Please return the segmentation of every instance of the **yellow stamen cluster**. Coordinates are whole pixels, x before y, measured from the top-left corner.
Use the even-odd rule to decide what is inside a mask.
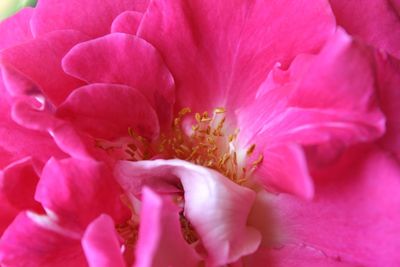
[[[238,156],[236,150],[236,140],[239,130],[234,130],[232,134],[227,134],[225,124],[225,108],[216,108],[210,117],[209,112],[195,113],[194,116],[195,122],[189,131],[185,130],[183,126],[183,122],[191,112],[190,108],[182,108],[173,122],[172,132],[168,134],[163,134],[157,142],[150,142],[144,138],[136,134],[132,129],[128,129],[128,133],[132,138],[132,142],[127,144],[125,152],[129,155],[129,159],[134,161],[144,159],[148,159],[155,156],[166,158],[178,158],[184,160],[216,170],[224,175],[236,183],[241,184],[246,180],[248,174],[256,168],[264,160],[261,154],[250,166],[250,170],[242,163],[238,163]],[[246,156],[251,156],[256,147],[254,144],[247,149]]]

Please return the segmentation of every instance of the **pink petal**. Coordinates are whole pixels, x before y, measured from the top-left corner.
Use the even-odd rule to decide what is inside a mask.
[[[269,266],[278,267],[300,266],[321,267],[361,267],[365,265],[361,265],[344,261],[340,258],[330,257],[324,254],[324,252],[311,247],[307,247],[306,245],[290,245],[282,248],[274,249],[264,249],[259,251],[255,254],[248,257],[243,260],[244,266],[259,267]]]
[[[50,159],[43,170],[41,178],[38,184],[35,199],[40,202],[46,209],[50,210],[56,214],[61,225],[77,231],[82,231],[93,220],[103,213],[109,214],[117,219],[121,219],[121,216],[125,215],[122,203],[120,199],[120,191],[117,184],[114,181],[109,169],[104,164],[93,161],[69,158],[69,159],[60,160]]]
[[[340,25],[350,34],[359,37],[368,43],[380,49],[384,50],[398,58],[400,57],[400,24],[399,13],[400,9],[396,10],[396,3],[398,8],[400,5],[397,0],[372,0],[367,2],[362,0],[349,1],[345,0],[331,0],[330,2],[338,23]]]
[[[257,180],[267,187],[271,187],[276,191],[290,193],[310,200],[314,194],[313,181],[309,174],[306,160],[303,152],[301,148],[295,145],[287,145],[285,146],[278,146],[267,148],[262,152],[265,158],[264,163],[258,168],[254,174]]]
[[[33,13],[33,8],[24,8],[16,14],[5,20],[1,22],[0,27],[0,37],[1,35],[0,44],[0,50],[13,46],[17,44],[25,42],[32,39],[32,35],[29,23]]]
[[[2,236],[0,240],[0,262],[2,266],[25,267],[43,266],[44,267],[82,267],[87,266],[80,244],[79,239],[72,234],[70,235],[66,232],[61,230],[55,231],[47,229],[47,227],[55,227],[53,223],[43,217],[42,217],[29,212],[20,214]]]
[[[254,97],[257,88],[265,78],[268,72],[276,62],[280,61],[287,65],[297,54],[317,50],[334,30],[334,19],[327,1],[313,1],[306,4],[302,1],[236,1],[234,5],[231,1],[193,1],[187,2],[182,0],[174,1],[157,0],[150,3],[139,28],[138,35],[153,44],[161,53],[173,75],[177,84],[178,108],[188,106],[197,111],[204,111],[220,106],[226,106],[232,110]]]
[[[128,128],[133,128],[138,134],[149,139],[152,139],[158,136],[159,132],[158,118],[153,109],[139,91],[130,87],[122,85],[102,84],[93,84],[76,89],[59,108],[56,113],[58,117],[70,122],[79,129],[90,134],[96,138],[101,138],[110,140],[116,138],[120,138],[128,135]]]
[[[377,57],[377,67],[379,88],[378,88],[380,104],[383,111],[386,117],[386,131],[382,141],[383,146],[388,150],[394,152],[400,160],[400,115],[399,117],[400,111],[400,61],[390,57],[386,57],[379,55]]]
[[[286,233],[286,244],[290,245],[301,246],[318,251],[330,258],[334,258],[361,266],[396,266],[400,261],[398,252],[400,227],[398,223],[400,216],[398,210],[400,203],[398,191],[400,187],[400,165],[386,153],[374,148],[364,148],[362,149],[354,149],[345,154],[339,164],[316,174],[316,195],[314,201],[306,203],[287,195],[280,195],[275,198],[273,204],[281,223]]]
[[[191,266],[196,266],[199,262],[199,256],[195,253],[194,248],[189,245],[183,238],[181,230],[181,226],[179,220],[179,208],[169,199],[158,195],[147,188],[143,188],[142,203],[140,217],[141,222],[136,249],[136,258],[135,267],[166,266],[182,267]]]
[[[57,105],[61,103],[71,91],[82,84],[82,82],[65,74],[62,70],[60,62],[62,58],[73,45],[87,39],[87,37],[78,32],[69,30],[67,31],[57,31],[10,48],[1,51],[0,57],[2,65],[9,65],[29,78],[38,85],[45,95],[52,103]]]
[[[125,33],[135,35],[137,31],[143,16],[143,13],[135,11],[125,11],[116,17],[112,24],[111,28],[111,32],[114,33],[119,32],[121,33]]]
[[[243,256],[254,252],[259,246],[261,239],[260,233],[253,228],[247,226],[247,218],[255,198],[255,194],[252,190],[239,186],[217,172],[182,160],[154,160],[134,162],[122,161],[116,165],[116,177],[124,189],[129,192],[134,193],[138,191],[138,186],[145,185],[158,188],[164,183],[164,187],[168,188],[172,185],[179,187],[179,179],[184,191],[185,207],[184,212],[185,216],[195,228],[207,252],[207,260],[211,266],[221,265],[233,262]]]
[[[109,267],[111,266],[120,267],[126,266],[121,253],[119,241],[118,237],[113,220],[109,216],[105,215],[101,215],[88,226],[82,239],[82,246],[90,267]]]
[[[26,129],[16,124],[11,118],[11,105],[8,94],[3,86],[3,82],[0,77],[0,158],[0,168],[3,168],[13,162],[29,156],[43,163],[51,156],[59,157],[66,156],[59,149],[52,140],[50,136],[46,133],[39,132]]]
[[[39,204],[34,199],[34,193],[39,179],[38,175],[38,171],[35,167],[33,162],[31,158],[26,158],[7,166],[0,174],[0,195],[4,195],[8,202],[20,210],[30,209],[31,210],[40,211],[42,210]]]
[[[148,43],[142,39],[131,35],[120,33],[115,33],[100,38],[83,43],[73,48],[66,56],[63,60],[63,67],[66,72],[73,76],[84,80],[90,83],[97,83],[95,82],[124,84],[132,87],[142,92],[157,112],[161,123],[170,125],[172,108],[174,100],[174,82],[171,75],[157,51]],[[92,64],[96,65],[95,69]]]
[[[36,8],[34,16],[31,23],[33,32],[35,36],[42,35],[49,32],[57,30],[74,29],[93,37],[100,36],[109,33],[111,24],[114,18],[119,14],[127,10],[134,10],[141,11],[145,10],[148,0],[142,0],[135,1],[129,0],[107,0],[99,2],[98,0],[84,0],[86,1],[76,0],[65,1],[63,0],[40,0]]]

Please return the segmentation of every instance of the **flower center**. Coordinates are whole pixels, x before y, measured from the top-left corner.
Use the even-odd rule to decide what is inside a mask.
[[[173,121],[173,125],[170,133],[163,133],[157,141],[151,142],[135,133],[131,128],[127,129],[132,140],[126,144],[125,152],[128,156],[128,160],[134,161],[155,158],[177,158],[210,168],[214,169],[238,184],[242,184],[264,159],[261,153],[257,159],[250,164],[246,164],[246,158],[252,155],[256,146],[253,144],[245,150],[245,154],[237,149],[237,137],[239,129],[231,131],[225,126],[226,122],[225,112],[225,108],[215,108],[211,116],[208,112],[196,113],[192,117],[188,116],[191,112],[190,108],[183,108],[178,115]],[[188,122],[192,122],[190,127],[185,127]]]

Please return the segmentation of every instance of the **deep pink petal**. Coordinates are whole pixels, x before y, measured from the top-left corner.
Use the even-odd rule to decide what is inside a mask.
[[[118,267],[122,267],[126,266],[121,253],[119,241],[118,237],[113,220],[109,216],[105,215],[101,215],[88,226],[82,239],[82,246],[90,267],[108,267],[112,266]]]
[[[145,185],[161,189],[164,182],[164,188],[170,188],[172,184],[179,188],[179,180],[183,188],[185,203],[184,213],[186,217],[194,227],[207,252],[207,261],[212,265],[220,265],[233,262],[243,256],[254,252],[260,244],[261,238],[260,233],[253,228],[247,226],[247,219],[255,198],[255,193],[247,188],[239,186],[217,172],[209,169],[180,160],[155,160],[134,162],[122,161],[116,165],[116,177],[125,190],[134,194]]]
[[[367,50],[353,42],[342,30],[338,30],[317,56],[300,56],[295,60],[286,74],[267,79],[260,88],[255,102],[238,112],[239,120],[238,124],[242,129],[241,135],[247,143],[251,141],[259,145],[275,144],[289,142],[295,142],[309,145],[337,141],[347,144],[362,142],[376,138],[384,133],[384,117],[377,105],[373,68],[370,55]]]
[[[44,168],[36,192],[35,199],[40,202],[45,208],[53,212],[57,215],[60,224],[77,231],[83,231],[89,223],[103,213],[109,214],[116,219],[120,219],[123,214],[123,205],[120,199],[120,191],[117,184],[114,181],[109,169],[104,164],[94,161],[70,158],[61,160],[50,159]]]
[[[285,192],[300,196],[306,199],[310,199],[313,197],[314,193],[313,183],[308,171],[307,163],[303,152],[301,148],[293,144],[291,145],[279,146],[267,148],[262,152],[265,159],[262,165],[258,168],[254,174],[257,180],[267,187],[271,187],[279,192]]]
[[[179,219],[179,207],[166,197],[161,197],[147,188],[143,188],[142,203],[140,217],[140,226],[136,250],[136,258],[135,267],[151,267],[172,266],[176,267],[195,266],[199,263],[199,257],[191,246],[184,240]]]
[[[319,251],[328,257],[333,258],[363,266],[396,266],[400,261],[398,250],[400,243],[397,237],[400,232],[398,207],[400,206],[400,198],[397,192],[400,187],[400,168],[397,162],[386,153],[373,148],[365,148],[361,149],[354,149],[345,154],[339,164],[316,174],[316,195],[313,202],[303,202],[290,196],[282,195],[275,197],[273,203],[275,210],[280,217],[280,221],[286,235],[286,244],[290,245],[301,246]]]
[[[115,33],[103,37],[80,44],[73,48],[66,56],[63,60],[63,67],[66,72],[73,76],[84,80],[90,83],[109,83],[124,84],[132,87],[140,91],[152,105],[160,118],[160,122],[165,126],[170,126],[172,114],[172,105],[174,101],[174,83],[173,78],[164,63],[161,57],[152,45],[140,38],[127,34],[119,33]]]
[[[111,28],[111,32],[113,33],[117,32],[131,34],[135,36],[143,16],[143,13],[135,11],[126,11],[117,16],[112,24]]]
[[[385,148],[390,151],[393,151],[400,160],[400,89],[400,61],[388,56],[377,55],[377,73],[379,86],[378,90],[379,94],[380,106],[386,117],[386,132],[382,139],[382,143]]]
[[[112,139],[128,136],[128,128],[131,128],[145,138],[152,139],[158,136],[159,132],[158,118],[153,109],[143,95],[135,89],[123,85],[101,84],[92,84],[80,88],[74,91],[60,107],[57,111],[57,117],[61,118],[72,123],[76,127],[91,135],[95,138]]]
[[[302,266],[317,267],[362,267],[362,265],[351,262],[346,262],[339,258],[330,257],[324,253],[324,252],[314,248],[299,244],[300,245],[294,245],[273,249],[263,249],[254,254],[243,259],[244,266],[259,267],[269,266],[278,267]]]
[[[0,27],[0,37],[1,35],[0,44],[0,50],[2,50],[9,47],[32,39],[32,35],[29,23],[31,18],[34,11],[33,8],[24,8],[16,14],[5,20],[1,22]]]
[[[7,166],[0,174],[0,195],[3,195],[8,201],[11,204],[15,207],[21,210],[29,209],[39,211],[41,210],[40,205],[34,199],[34,195],[36,188],[36,186],[39,180],[38,171],[35,167],[33,162],[31,158],[26,158]]]
[[[352,35],[359,37],[368,43],[380,49],[384,50],[398,58],[400,57],[400,34],[399,1],[395,0],[372,0],[367,2],[362,0],[349,1],[345,0],[330,0],[332,8],[337,20],[338,24],[344,28]]]
[[[27,212],[20,214],[2,236],[0,240],[0,264],[5,267],[34,267],[38,266],[49,267],[83,267],[87,266],[86,261],[81,248],[78,235],[64,230],[56,226],[48,217],[40,216],[33,213]]]
[[[87,39],[86,36],[76,31],[67,30],[54,32],[13,47],[1,51],[1,64],[11,67],[25,75],[38,85],[46,97],[54,104],[60,104],[73,89],[83,84],[82,82],[65,74],[61,68],[61,59],[68,51],[74,45]]]
[[[144,11],[147,5],[148,0],[107,0],[103,1],[95,0],[87,0],[83,1],[79,0],[72,0],[68,1],[60,0],[40,0],[35,10],[35,14],[32,20],[32,30],[35,36],[42,35],[49,32],[57,30],[74,29],[93,37],[104,35],[109,33],[113,19],[121,13],[127,10],[131,10]]]
[[[189,106],[196,111],[203,111],[223,106],[233,109],[251,99],[255,94],[256,90],[274,64],[279,61],[286,65],[296,54],[318,50],[321,45],[334,30],[334,19],[327,1],[245,1],[241,0],[233,1],[175,1],[157,0],[151,2],[145,13],[138,31],[138,35],[147,40],[160,51],[175,79],[177,85],[178,103],[178,108]]]
[[[47,161],[50,156],[59,157],[65,156],[55,144],[49,135],[45,133],[26,129],[16,124],[11,118],[11,114],[12,102],[8,93],[3,86],[3,82],[0,78],[0,168],[3,168],[13,162],[29,156],[43,163]]]

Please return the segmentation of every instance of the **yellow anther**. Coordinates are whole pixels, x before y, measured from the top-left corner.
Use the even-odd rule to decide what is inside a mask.
[[[221,107],[217,107],[219,108],[215,108],[214,111],[216,114],[226,113],[225,112],[225,108]]]
[[[196,113],[195,116],[196,121],[199,123],[201,122],[202,116],[201,117],[200,113]]]
[[[262,163],[264,158],[263,155],[264,154],[260,154],[258,158],[257,157],[257,161],[256,159],[252,164],[254,166],[256,166]]]
[[[178,113],[180,117],[182,117],[187,114],[191,112],[191,109],[187,107],[183,108],[178,112],[180,113]]]
[[[248,156],[252,154],[254,151],[256,147],[255,143],[254,145],[253,143],[248,149],[246,152],[246,153]]]

